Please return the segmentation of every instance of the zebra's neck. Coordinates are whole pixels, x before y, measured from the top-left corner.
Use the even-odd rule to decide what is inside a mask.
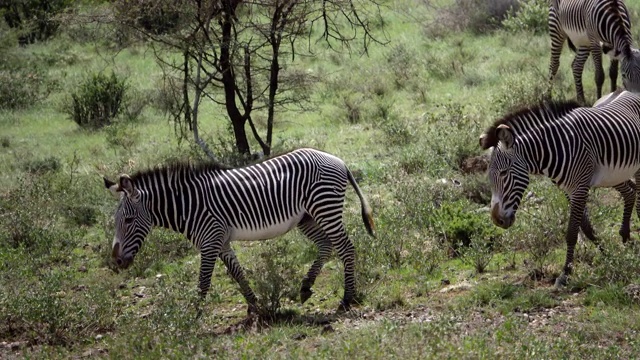
[[[572,117],[561,117],[545,122],[539,122],[537,126],[526,129],[526,131],[521,130],[517,137],[517,142],[514,146],[514,151],[516,155],[525,165],[530,174],[547,176],[556,181],[561,181],[566,174],[563,174],[564,166],[568,159],[576,156],[575,152],[580,149],[580,138],[576,134]]]
[[[209,180],[217,174],[214,173],[222,170],[209,169],[195,172],[186,169],[174,170],[176,169],[149,174],[145,179],[140,179],[145,186],[145,197],[146,203],[152,217],[153,226],[164,227],[184,234],[190,238],[195,227],[193,226],[194,214],[198,209],[204,207],[204,192]]]

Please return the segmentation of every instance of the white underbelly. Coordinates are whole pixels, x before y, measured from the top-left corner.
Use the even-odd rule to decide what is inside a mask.
[[[592,179],[591,186],[594,187],[611,187],[624,182],[628,180],[633,178],[635,173],[639,168],[640,166],[636,165],[637,166],[623,168],[619,167],[609,166],[600,166]]]
[[[586,31],[579,31],[571,29],[565,29],[565,32],[569,38],[576,48],[581,47],[585,47],[590,46],[590,41],[587,35]]]
[[[302,211],[298,214],[296,214],[285,221],[274,225],[258,229],[231,228],[231,236],[230,240],[241,240],[246,241],[270,239],[285,234],[298,224],[304,215],[304,211]]]

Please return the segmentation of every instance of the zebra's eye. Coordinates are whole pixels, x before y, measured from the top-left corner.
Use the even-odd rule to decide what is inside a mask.
[[[500,177],[504,177],[503,178],[507,176],[508,174],[509,173],[507,169],[503,169],[505,170],[500,170],[499,173]]]
[[[125,224],[131,224],[134,220],[134,218],[133,217],[129,217],[124,219]]]

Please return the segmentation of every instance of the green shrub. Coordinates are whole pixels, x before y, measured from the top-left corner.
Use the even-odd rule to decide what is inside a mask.
[[[40,174],[50,172],[56,172],[60,170],[61,166],[60,159],[54,156],[52,156],[42,159],[30,160],[23,164],[23,169],[28,172],[35,174]]]
[[[116,149],[122,148],[124,150],[129,154],[133,151],[139,140],[140,134],[133,124],[123,121],[119,121],[105,127],[106,139],[107,143]]]
[[[8,0],[0,3],[0,13],[2,13],[5,21],[8,26],[13,29],[17,29],[20,33],[19,41],[21,45],[34,43],[36,40],[41,41],[48,39],[56,33],[61,23],[56,19],[56,15],[62,12],[73,4],[74,0],[50,0],[46,1],[38,0]]]
[[[463,261],[472,263],[478,272],[482,273],[492,256],[494,242],[499,239],[501,232],[490,221],[486,213],[482,212],[474,211],[470,203],[466,200],[460,200],[452,202],[444,202],[434,213],[435,222],[434,226],[439,232],[443,241],[453,250],[454,254],[460,254],[459,249],[468,248],[464,254]]]
[[[80,85],[79,90],[71,95],[70,101],[65,110],[74,122],[84,129],[98,129],[111,124],[123,109],[125,105],[127,85],[125,79],[121,78],[112,72],[110,76],[100,73],[93,74]]]
[[[35,56],[23,54],[17,56],[9,49],[5,49],[0,45],[0,109],[11,110],[26,108],[35,104],[46,98],[49,92],[54,85],[54,82],[50,81],[40,61]]]
[[[518,0],[456,0],[444,6],[432,5],[436,9],[433,21],[427,23],[425,30],[426,34],[430,37],[437,37],[445,35],[451,31],[470,31],[477,34],[481,34],[489,30],[496,29],[507,15],[513,9],[517,9],[520,3]]]
[[[521,32],[523,31],[532,32],[536,34],[545,34],[548,30],[549,4],[547,0],[520,0],[520,4],[517,10],[509,11],[506,17],[502,22],[503,28],[511,32]]]
[[[548,99],[548,82],[545,77],[535,73],[535,72],[525,72],[509,73],[504,75],[498,91],[491,96],[491,101],[497,114],[501,116],[507,113],[521,108],[538,104]],[[559,93],[557,97],[562,97]]]
[[[179,24],[182,13],[180,10],[180,1],[174,1],[164,0],[160,1],[140,0],[117,0],[115,3],[115,9],[120,19],[124,19],[125,25],[137,29],[143,29],[150,34],[155,35],[160,35],[169,33],[175,30]]]
[[[300,257],[303,252],[299,250],[296,243],[287,238],[279,238],[259,243],[259,255],[251,263],[249,271],[254,290],[258,299],[258,313],[267,320],[274,320],[283,315],[283,301],[287,299],[293,300],[298,299],[300,284],[304,274]]]

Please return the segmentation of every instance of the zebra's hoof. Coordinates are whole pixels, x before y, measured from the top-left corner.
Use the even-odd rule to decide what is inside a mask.
[[[351,307],[349,303],[342,300],[339,305],[336,311],[338,313],[343,313],[348,312],[351,308]]]
[[[300,298],[301,304],[303,304],[312,296],[313,292],[310,288],[306,289],[301,289],[300,294]]]
[[[559,289],[564,287],[568,284],[567,283],[568,278],[566,274],[562,274],[556,279],[555,284],[555,288]]]

